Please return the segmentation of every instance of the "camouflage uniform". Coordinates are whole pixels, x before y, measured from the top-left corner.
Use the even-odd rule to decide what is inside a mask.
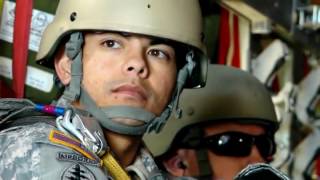
[[[99,158],[93,160],[87,157],[80,152],[68,147],[68,144],[73,144],[78,143],[57,130],[54,124],[55,117],[46,115],[35,111],[31,107],[28,101],[18,100],[0,99],[0,180],[17,179],[30,179],[34,180],[43,179],[80,179],[88,179],[92,180],[97,179],[112,179],[101,163]],[[133,164],[127,169],[135,179],[165,179],[155,164],[150,154],[145,150],[141,148],[141,152]],[[60,140],[64,143],[58,143],[54,140]],[[84,148],[79,143],[78,148]]]
[[[0,158],[0,174],[3,179],[65,179],[61,177],[75,177],[80,176],[84,179],[103,179],[103,177],[107,177],[107,173],[103,170],[98,162],[91,161],[79,153],[63,146],[52,142],[48,139],[50,131],[54,129],[54,127],[46,123],[39,122],[34,124],[21,126],[16,126],[0,132],[0,141],[1,145],[0,150],[1,153]]]

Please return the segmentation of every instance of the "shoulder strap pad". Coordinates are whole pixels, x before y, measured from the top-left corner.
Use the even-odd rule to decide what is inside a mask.
[[[43,117],[48,115],[42,113],[35,110],[35,104],[31,101],[27,99],[2,98],[2,100],[0,97],[0,130],[6,129],[6,128],[18,125],[28,124],[36,122],[40,120],[40,119],[44,119]],[[24,118],[24,121],[19,122],[16,120]]]
[[[34,107],[34,103],[33,103],[29,100],[25,99],[21,99],[7,98],[1,98],[0,101],[0,119],[4,119],[5,118],[11,114],[15,112],[29,107],[32,108]]]

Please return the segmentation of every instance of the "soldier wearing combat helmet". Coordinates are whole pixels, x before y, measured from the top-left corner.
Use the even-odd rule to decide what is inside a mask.
[[[278,127],[278,123],[270,94],[264,86],[255,78],[250,74],[239,69],[231,67],[219,65],[210,65],[208,68],[208,76],[206,86],[200,89],[195,89],[185,90],[182,94],[180,103],[183,110],[181,119],[177,119],[172,115],[168,122],[159,134],[145,134],[144,141],[156,158],[156,162],[165,169],[172,177],[191,176],[201,179],[220,179],[231,180],[244,168],[248,165],[254,163],[263,163],[270,162],[276,149],[274,139],[274,135]]]
[[[201,87],[205,85],[207,57],[204,53],[203,36],[200,7],[197,0],[163,0],[159,1],[105,0],[60,0],[54,20],[45,30],[37,57],[37,63],[54,69],[60,82],[64,87],[63,93],[56,103],[56,107],[42,107],[27,100],[2,99],[0,103],[0,119],[2,130],[0,134],[0,176],[4,179],[102,179],[110,178],[119,179],[165,179],[163,175],[153,162],[152,158],[142,145],[141,138],[145,132],[154,131],[160,131],[172,111],[179,115],[178,99],[183,88]],[[35,111],[35,109],[56,114],[56,117]]]

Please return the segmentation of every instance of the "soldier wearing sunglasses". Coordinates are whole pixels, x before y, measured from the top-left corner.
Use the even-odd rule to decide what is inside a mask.
[[[174,177],[187,176],[191,176],[200,179],[233,179],[239,172],[250,164],[257,163],[267,163],[271,161],[276,150],[276,146],[274,140],[274,135],[278,127],[278,123],[270,95],[263,85],[255,78],[248,73],[235,68],[219,65],[211,65],[208,69],[208,75],[207,84],[205,88],[193,90],[185,90],[182,94],[180,103],[183,109],[182,119],[176,119],[173,115],[160,134],[150,134],[144,137],[145,142],[162,168]]]

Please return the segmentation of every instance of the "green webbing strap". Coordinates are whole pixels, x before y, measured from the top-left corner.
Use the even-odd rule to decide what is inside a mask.
[[[127,118],[129,117],[136,120],[141,121],[148,124],[153,118],[154,120],[155,115],[147,111],[147,112],[144,110],[145,109],[128,106],[112,106],[108,108],[101,108],[104,113],[105,113],[107,117],[114,118]]]
[[[153,131],[157,132],[156,133],[160,132],[160,131],[169,117],[172,111],[172,109],[173,99],[170,103],[165,109],[160,116],[155,118],[149,125],[146,130],[147,133],[149,133]]]
[[[74,101],[78,99],[80,95],[80,91],[82,76],[82,51],[83,37],[81,33],[80,32],[76,32],[76,33],[71,34],[70,39],[66,44],[66,53],[69,59],[72,60],[71,71],[71,81],[70,83],[66,88],[62,96],[62,99],[68,101],[64,103],[69,104]]]
[[[193,62],[194,53],[195,52],[191,51],[187,53],[186,58],[187,64],[180,70],[179,71],[177,79],[177,84],[176,97],[174,101],[175,115],[177,119],[181,118],[181,115],[182,111],[179,107],[178,108],[180,95],[189,76],[190,77],[192,74],[192,72],[195,66],[196,65],[194,61]]]
[[[197,161],[199,169],[199,175],[195,178],[200,180],[203,179],[212,179],[213,175],[213,173],[211,170],[210,162],[208,156],[208,149],[201,146],[201,140],[204,136],[204,132],[203,127],[205,126],[199,126],[195,125],[197,126],[189,126],[187,130],[182,134],[180,134],[180,137],[183,137],[178,139],[182,145],[182,147],[185,146],[192,149],[195,149],[197,157]]]
[[[208,158],[208,150],[204,148],[201,148],[196,150],[197,155],[197,159],[199,170],[199,174],[198,178],[201,179],[205,179],[209,177],[213,177],[213,172],[211,172],[211,169],[210,162]]]
[[[186,80],[190,77],[195,66],[195,62],[193,60],[194,55],[193,51],[190,51],[186,56],[186,60],[187,62],[182,69],[179,70],[177,78],[177,83],[174,95],[170,103],[169,104],[160,116],[155,119],[149,126],[147,130],[148,133],[155,131],[156,133],[160,132],[160,131],[169,117],[171,113],[173,108],[175,109],[175,114],[177,118],[181,117],[182,110],[178,107],[179,105],[179,98],[182,91],[184,87]]]
[[[96,105],[84,89],[82,87],[81,91],[82,93],[80,99],[81,103],[85,105],[89,112],[96,118],[97,118],[101,125],[105,128],[118,133],[130,135],[143,135],[146,130],[151,120],[154,119],[155,115],[141,108],[132,107],[126,106],[114,106],[107,108],[102,109],[96,106]],[[133,119],[144,122],[142,125],[136,126],[131,126],[115,122],[112,118],[128,118]]]

